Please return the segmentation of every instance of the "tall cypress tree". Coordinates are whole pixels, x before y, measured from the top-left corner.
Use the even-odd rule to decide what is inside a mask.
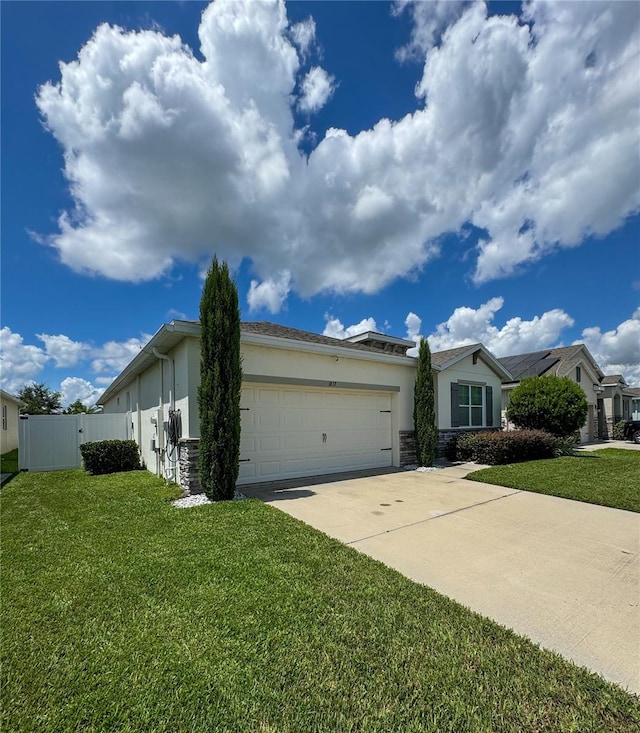
[[[437,443],[437,433],[435,409],[435,397],[430,348],[426,338],[423,338],[420,343],[417,368],[417,373],[414,391],[414,423],[416,443],[416,452],[418,461],[421,466],[432,466],[435,458]]]
[[[226,261],[220,265],[214,256],[204,284],[200,305],[201,356],[200,371],[201,382],[198,392],[200,420],[199,465],[199,479],[205,493],[212,501],[233,499],[239,467],[240,433],[240,399],[242,376],[240,349],[240,317],[237,288],[230,276]]]

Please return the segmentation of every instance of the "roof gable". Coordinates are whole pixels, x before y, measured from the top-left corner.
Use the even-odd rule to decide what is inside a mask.
[[[453,366],[469,356],[480,355],[492,370],[499,376],[502,381],[508,381],[512,379],[512,374],[489,350],[480,343],[473,344],[452,349],[433,353],[432,356],[432,366],[438,371],[443,371]]]

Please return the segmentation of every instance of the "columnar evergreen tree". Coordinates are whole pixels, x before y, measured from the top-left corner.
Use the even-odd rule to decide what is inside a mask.
[[[420,343],[418,358],[417,373],[414,391],[414,422],[416,445],[416,452],[418,461],[421,466],[432,466],[435,458],[437,443],[437,433],[435,407],[435,397],[430,348],[426,338],[423,338]]]
[[[240,317],[237,288],[230,276],[226,261],[220,266],[215,256],[206,277],[200,304],[201,382],[198,393],[200,418],[199,475],[201,486],[211,501],[233,499],[239,466],[240,430],[240,399],[242,375],[240,349]]]

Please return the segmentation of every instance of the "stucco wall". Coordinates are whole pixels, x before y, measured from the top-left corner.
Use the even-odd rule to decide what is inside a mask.
[[[166,426],[171,406],[172,377],[171,372],[172,367],[164,360],[157,359],[149,368],[118,391],[103,407],[104,412],[127,412],[127,405],[130,405],[133,438],[139,445],[142,459],[148,470],[168,478],[177,478],[177,456],[173,457],[167,454]],[[167,354],[173,361],[175,373],[175,408],[181,410],[183,430],[183,436],[188,437],[190,401],[189,356],[188,339],[185,339]],[[152,450],[152,439],[155,443],[156,451]]]
[[[0,433],[0,453],[5,453],[14,450],[18,448],[18,433],[19,405],[11,400],[6,400],[0,396],[0,400],[2,411],[6,408],[6,429],[2,429]]]
[[[400,431],[413,430],[413,389],[415,378],[415,363],[408,360],[406,365],[354,359],[347,356],[311,353],[260,345],[243,343],[241,347],[243,373],[254,377],[318,380],[329,389],[331,382],[395,387],[398,391],[391,392],[392,408],[393,464],[400,465]],[[131,416],[134,436],[141,448],[142,457],[148,469],[159,475],[167,474],[173,467],[165,454],[151,450],[151,440],[155,439],[157,446],[165,448],[165,439],[162,423],[168,420],[170,369],[167,364],[158,360],[142,374],[125,386],[104,405],[104,412],[126,412],[126,392],[130,393]],[[181,410],[183,440],[197,439],[199,435],[199,419],[197,397],[200,380],[200,351],[198,338],[186,336],[168,355],[174,360],[175,376],[175,406]]]
[[[436,406],[438,418],[438,430],[447,430],[451,428],[451,383],[456,382],[460,383],[480,385],[484,387],[489,386],[493,387],[493,427],[499,429],[501,424],[500,420],[501,404],[501,381],[499,376],[495,373],[490,365],[480,356],[474,365],[472,355],[470,355],[453,366],[438,374],[437,385],[437,402]]]

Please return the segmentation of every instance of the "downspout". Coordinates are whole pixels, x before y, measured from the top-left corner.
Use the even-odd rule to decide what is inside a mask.
[[[157,347],[153,346],[152,351],[153,355],[160,360],[166,361],[170,366],[169,397],[170,409],[172,412],[175,408],[175,403],[174,399],[175,395],[175,375],[173,361],[169,356],[158,351]],[[162,369],[161,370],[161,385],[160,404],[164,405],[163,387],[164,383]],[[177,470],[175,466],[173,466],[173,480],[177,482]],[[158,426],[158,433],[160,436],[160,426]],[[162,473],[165,473],[163,465]]]

